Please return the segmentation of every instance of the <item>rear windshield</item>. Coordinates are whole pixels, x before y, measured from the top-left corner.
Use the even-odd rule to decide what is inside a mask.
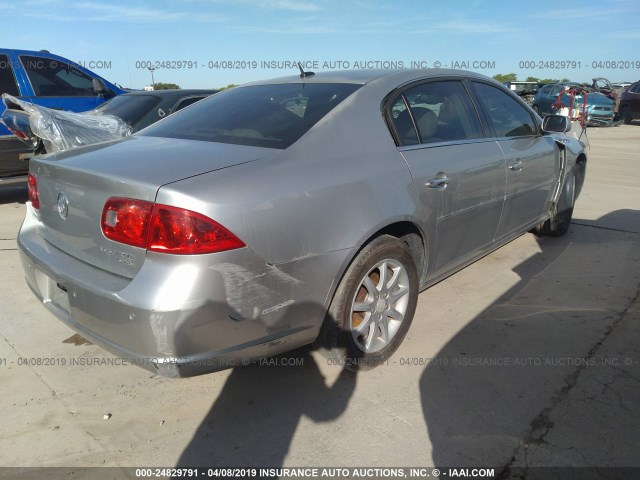
[[[122,119],[130,125],[134,125],[145,115],[155,107],[160,101],[160,97],[153,95],[122,95],[113,98],[96,109],[97,112],[114,115]]]
[[[230,89],[203,100],[142,131],[140,135],[198,140],[281,149],[285,149],[296,141],[323,117],[343,100],[361,86],[353,84],[312,84],[296,83],[290,84],[260,85]]]

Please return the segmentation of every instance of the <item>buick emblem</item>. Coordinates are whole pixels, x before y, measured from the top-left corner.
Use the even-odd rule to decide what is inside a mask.
[[[67,217],[68,213],[68,207],[69,203],[66,194],[62,192],[58,195],[57,200],[57,208],[60,216],[64,219]]]

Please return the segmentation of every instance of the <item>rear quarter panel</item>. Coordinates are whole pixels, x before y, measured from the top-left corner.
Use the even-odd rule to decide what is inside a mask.
[[[398,151],[387,128],[379,105],[383,97],[377,90],[362,87],[317,124],[295,144],[272,157],[195,177],[162,187],[158,193],[157,202],[184,206],[202,212],[228,228],[268,263],[295,272],[297,282],[316,283],[321,276],[325,296],[334,280],[338,278],[360,246],[376,231],[396,221],[416,219],[416,197],[414,185],[406,163]],[[293,265],[328,255],[334,256],[324,272],[316,268],[298,269]]]

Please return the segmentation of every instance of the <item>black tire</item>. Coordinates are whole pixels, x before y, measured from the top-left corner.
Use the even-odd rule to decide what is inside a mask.
[[[332,363],[342,365],[346,368],[354,371],[371,369],[385,362],[397,349],[406,335],[414,316],[417,300],[419,279],[414,259],[408,245],[393,236],[384,235],[374,240],[363,248],[352,262],[338,286],[319,335],[317,343],[322,347]],[[376,286],[375,290],[371,293],[371,285]],[[383,275],[381,268],[386,270]]]
[[[534,231],[537,235],[559,237],[564,235],[568,232],[572,218],[576,193],[576,178],[572,171],[569,175],[564,185],[558,206],[558,210],[547,220],[543,223],[535,227]]]
[[[630,108],[627,106],[623,107],[622,108],[620,114],[622,120],[625,125],[630,125],[632,122],[632,116]]]

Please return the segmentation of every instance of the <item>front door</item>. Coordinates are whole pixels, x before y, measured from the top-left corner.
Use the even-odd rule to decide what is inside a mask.
[[[504,207],[496,238],[500,239],[521,232],[549,211],[552,192],[559,176],[560,166],[559,150],[551,137],[542,136],[530,111],[509,93],[489,84],[478,82],[472,82],[473,88],[487,116],[497,142],[504,154],[506,161],[506,195]]]

